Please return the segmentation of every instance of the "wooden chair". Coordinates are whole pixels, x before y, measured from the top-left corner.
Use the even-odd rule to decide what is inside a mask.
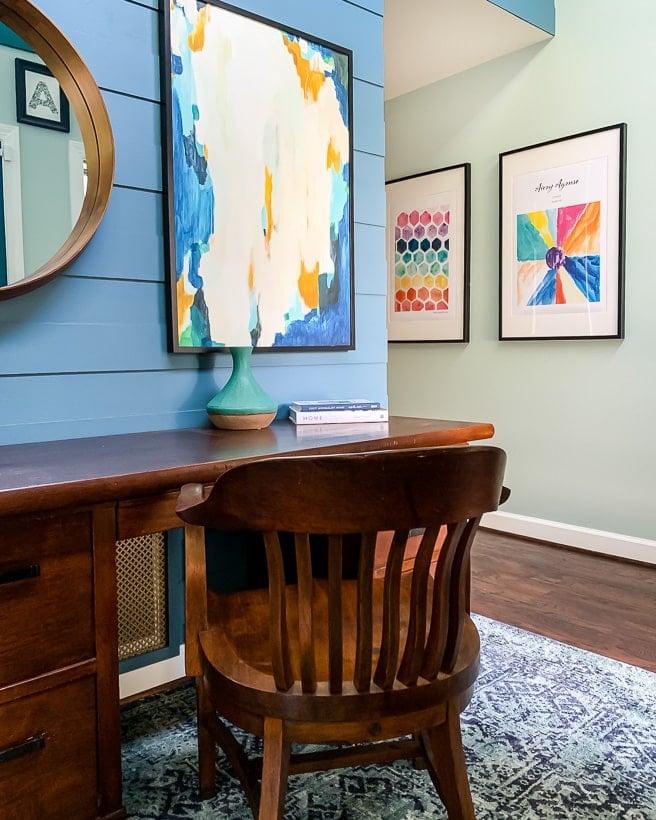
[[[237,466],[222,475],[208,494],[201,485],[184,485],[176,509],[186,524],[186,670],[197,682],[200,794],[204,798],[215,794],[216,743],[220,745],[242,784],[254,816],[262,820],[282,819],[288,774],[409,758],[425,766],[451,818],[474,818],[458,716],[470,698],[479,667],[479,637],[468,611],[469,550],[482,513],[497,509],[501,496],[506,453],[495,447],[472,446],[265,459]],[[206,591],[204,529],[261,531],[268,570],[268,588],[216,595]],[[225,720],[263,739],[263,758],[250,761]],[[383,578],[374,577],[374,555],[378,533],[394,531]],[[419,528],[424,533],[411,572],[401,572],[407,537]],[[343,578],[346,554],[359,551],[357,578]],[[291,755],[291,743],[328,745],[326,750]],[[327,571],[319,578],[312,566],[322,546],[327,550]],[[291,532],[293,567],[291,573],[281,544]]]

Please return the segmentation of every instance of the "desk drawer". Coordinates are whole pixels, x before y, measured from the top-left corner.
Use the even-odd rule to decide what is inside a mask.
[[[68,820],[97,817],[98,782],[96,742],[96,710],[95,677],[86,677],[54,689],[11,702],[0,708],[0,817],[4,820]]]
[[[0,536],[0,687],[42,674],[67,665],[94,657],[94,643],[91,515],[87,512],[60,513],[56,516],[22,516],[3,519]]]

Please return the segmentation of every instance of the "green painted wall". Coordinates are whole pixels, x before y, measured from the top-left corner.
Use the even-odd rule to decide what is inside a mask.
[[[654,33],[656,26],[656,4],[651,0],[625,0],[620,10],[615,0],[558,0],[556,38],[390,101],[386,108],[386,175],[388,179],[467,161],[472,163],[471,343],[389,345],[389,399],[392,413],[493,421],[497,431],[495,442],[509,451],[508,483],[514,491],[505,511],[552,521],[656,540],[656,439],[653,432],[656,419],[656,288],[653,205],[656,180],[653,137],[656,132]],[[619,122],[628,123],[628,155],[626,232],[626,340],[497,342],[498,232],[498,152]]]
[[[0,42],[0,123],[19,127],[23,224],[23,240],[25,271],[31,273],[52,256],[64,242],[71,230],[69,152],[70,140],[81,142],[82,138],[75,116],[71,115],[69,133],[17,122],[16,117],[15,59],[19,58],[33,62],[42,63],[42,59],[34,54],[30,55]]]

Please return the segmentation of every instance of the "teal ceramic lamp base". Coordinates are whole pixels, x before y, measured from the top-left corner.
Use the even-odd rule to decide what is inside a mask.
[[[227,384],[207,403],[207,413],[213,425],[218,428],[238,430],[259,429],[266,427],[274,420],[278,406],[256,381],[250,365],[252,347],[230,347],[233,364],[233,369]]]

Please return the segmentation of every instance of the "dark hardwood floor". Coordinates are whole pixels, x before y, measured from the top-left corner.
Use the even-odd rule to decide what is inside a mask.
[[[546,543],[481,529],[476,536],[472,551],[472,577],[471,608],[475,613],[656,672],[656,565],[639,564]]]

